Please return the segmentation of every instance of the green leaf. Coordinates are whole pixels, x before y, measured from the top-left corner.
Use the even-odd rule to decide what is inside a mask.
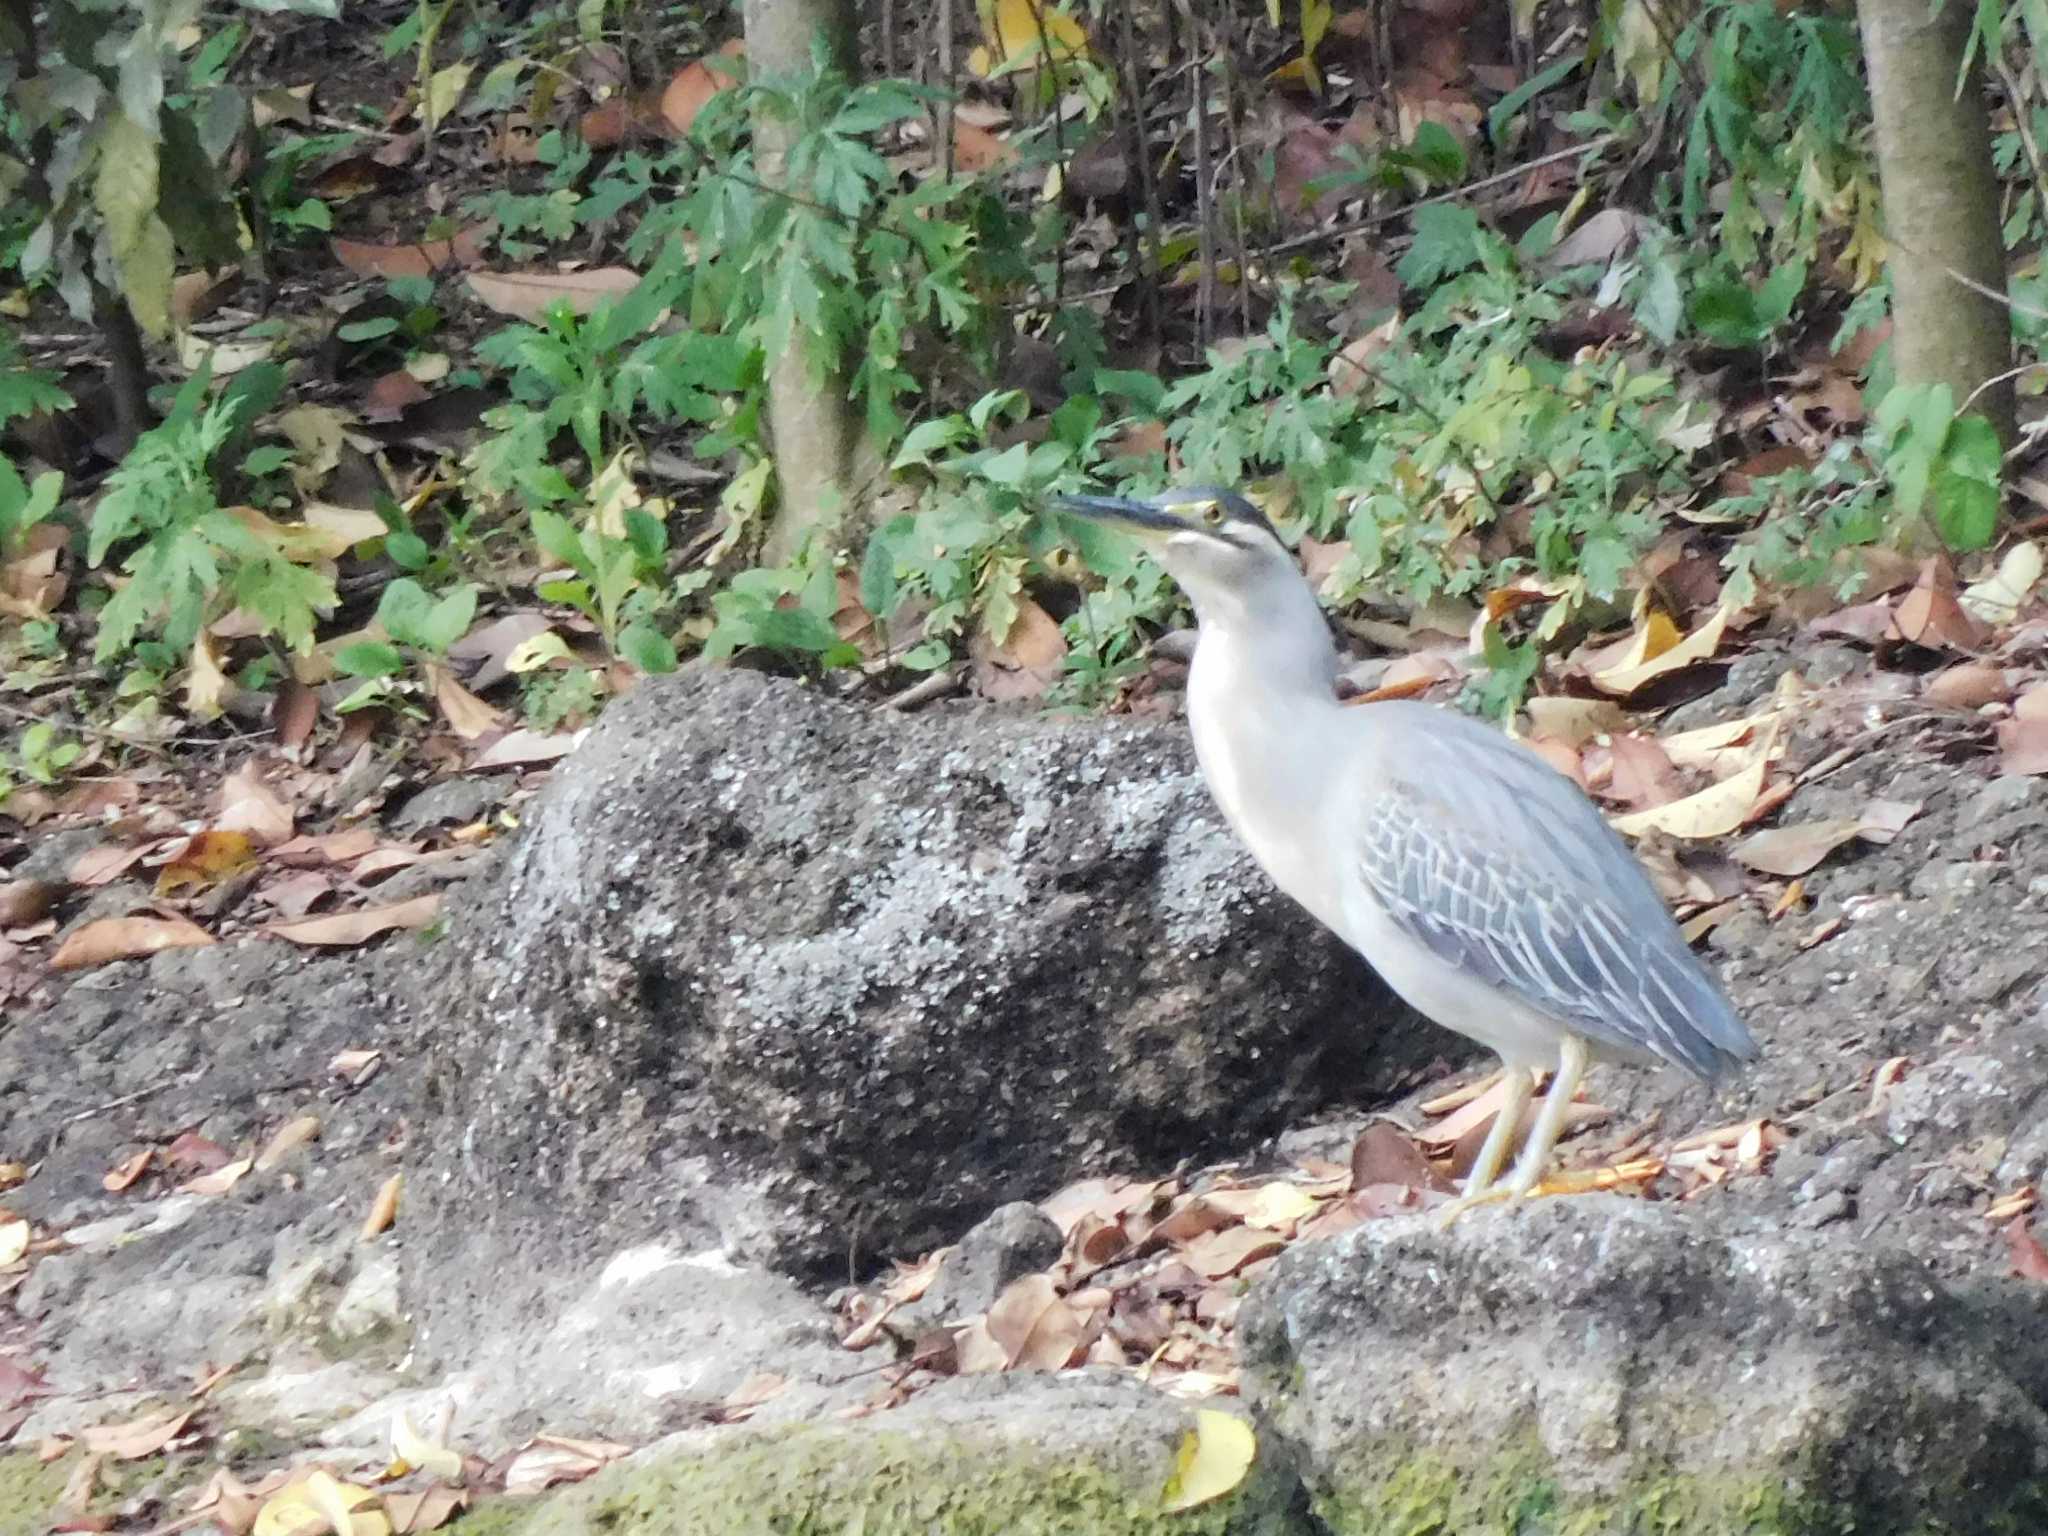
[[[573,525],[561,515],[543,508],[535,508],[528,515],[537,543],[551,558],[580,572],[587,573],[588,558]]]
[[[985,459],[979,467],[979,474],[991,483],[1013,490],[1019,490],[1025,485],[1030,475],[1030,445],[1020,441],[1002,452]]]
[[[642,672],[650,674],[664,674],[674,671],[679,663],[673,643],[656,628],[644,622],[636,622],[627,626],[618,636],[618,654]]]
[[[1567,52],[1565,56],[1512,91],[1492,108],[1488,118],[1489,138],[1497,144],[1504,128],[1524,106],[1559,83],[1578,67],[1582,61],[1581,53]]]
[[[1723,277],[1705,282],[1695,288],[1690,305],[1690,315],[1695,330],[1710,342],[1732,349],[1750,348],[1763,339],[1768,329],[1760,317],[1756,299],[1745,284],[1734,278]]]
[[[965,441],[970,436],[970,430],[963,418],[954,415],[921,422],[910,430],[891,465],[891,470],[900,470],[912,466],[932,468],[932,455]]]
[[[1130,401],[1147,418],[1156,420],[1164,417],[1166,386],[1155,374],[1133,370],[1097,369],[1092,383],[1097,392]]]
[[[1989,546],[1996,536],[2000,497],[1998,487],[1981,479],[1945,470],[1935,481],[1934,518],[1938,531],[1951,549],[1963,552],[1980,550]]]
[[[1476,265],[1481,261],[1481,225],[1477,215],[1469,208],[1451,204],[1430,204],[1415,212],[1413,243],[1396,268],[1398,278],[1410,288],[1425,288]]]
[[[337,334],[340,340],[352,343],[371,341],[393,334],[400,329],[401,322],[395,317],[385,316],[362,321],[348,323],[337,328]]]
[[[1994,427],[1986,417],[1974,413],[1957,418],[1949,428],[1943,454],[1951,471],[1995,485],[2000,481],[2003,465],[2003,450]]]
[[[157,212],[159,181],[159,146],[149,129],[118,113],[102,127],[99,163],[94,185],[94,202],[101,214],[123,293],[138,325],[153,337],[167,336],[170,329],[170,298],[175,259],[173,235]]]
[[[466,633],[474,617],[479,591],[475,584],[465,583],[453,589],[433,604],[423,618],[418,643],[421,647],[437,655],[443,654]]]
[[[894,518],[874,531],[865,550],[859,580],[859,593],[862,606],[872,615],[885,618],[894,608],[901,589],[897,569],[900,545],[910,538],[915,529],[915,518],[906,514]]]
[[[347,676],[362,678],[378,678],[391,676],[402,672],[406,665],[404,656],[396,647],[382,642],[364,641],[341,647],[332,654],[336,669]]]
[[[376,621],[397,644],[431,650],[424,637],[433,600],[420,584],[408,577],[401,577],[390,583],[382,594],[376,614]]]
[[[427,565],[431,557],[430,548],[424,539],[410,530],[401,529],[387,534],[385,541],[385,551],[395,564],[406,571],[419,571]]]
[[[1431,120],[1423,120],[1418,126],[1407,152],[1415,164],[1438,183],[1447,184],[1461,181],[1466,174],[1467,158],[1463,148],[1444,125]]]

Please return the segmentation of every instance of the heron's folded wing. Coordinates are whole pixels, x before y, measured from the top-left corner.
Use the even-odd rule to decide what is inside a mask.
[[[1446,756],[1440,743],[1411,757],[1401,771],[1367,787],[1358,860],[1368,886],[1399,926],[1442,959],[1597,1041],[1633,1054],[1649,1054],[1707,1077],[1755,1053],[1755,1045],[1716,983],[1688,949],[1640,866],[1578,789],[1531,755],[1498,738]]]

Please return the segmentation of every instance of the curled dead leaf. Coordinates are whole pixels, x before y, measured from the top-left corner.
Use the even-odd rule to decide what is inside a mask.
[[[94,920],[73,931],[51,956],[50,965],[57,970],[85,969],[118,960],[140,957],[175,948],[209,946],[216,942],[213,936],[188,919],[176,916],[134,916]]]
[[[380,1187],[360,1232],[360,1239],[364,1241],[373,1240],[391,1227],[397,1214],[403,1181],[403,1174],[395,1173]]]

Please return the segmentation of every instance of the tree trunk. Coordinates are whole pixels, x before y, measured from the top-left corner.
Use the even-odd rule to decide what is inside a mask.
[[[1893,294],[1893,353],[1900,382],[1949,384],[1959,411],[1967,400],[2010,442],[2015,428],[2012,382],[1989,383],[2011,369],[2011,347],[2005,264],[1981,68],[1974,66],[1956,89],[1973,13],[1972,7],[1949,0],[1930,15],[1930,0],[1859,0],[1858,10],[1873,105]]]
[[[769,361],[769,428],[778,482],[778,505],[764,540],[762,560],[769,565],[787,564],[817,532],[843,540],[857,533],[858,514],[878,467],[878,457],[867,443],[843,373],[824,370],[800,333],[799,344]],[[824,38],[831,66],[852,74],[858,65],[855,47],[857,16],[852,0],[744,0],[744,26],[749,71],[759,79],[801,78],[812,71],[814,39]],[[766,186],[785,186],[788,153],[800,128],[764,109],[756,109],[754,127],[757,171]],[[807,196],[807,188],[791,187],[793,195]]]

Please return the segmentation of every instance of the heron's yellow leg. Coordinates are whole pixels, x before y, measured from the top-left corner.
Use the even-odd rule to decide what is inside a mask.
[[[1498,1196],[1493,1193],[1501,1166],[1513,1145],[1534,1089],[1534,1073],[1526,1067],[1506,1066],[1503,1074],[1504,1101],[1465,1181],[1464,1194],[1444,1207],[1440,1214],[1441,1224],[1448,1228],[1464,1211]]]
[[[1590,1055],[1584,1040],[1569,1034],[1561,1045],[1559,1066],[1545,1097],[1536,1122],[1512,1173],[1498,1187],[1503,1198],[1530,1195],[1540,1184],[1578,1088],[1590,1064]]]

